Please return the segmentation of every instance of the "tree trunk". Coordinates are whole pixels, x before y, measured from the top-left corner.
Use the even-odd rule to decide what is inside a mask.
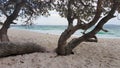
[[[110,13],[109,11],[108,15],[101,19],[95,28],[90,32],[80,37],[70,41],[68,44],[69,45],[64,46],[66,47],[64,48],[66,53],[64,54],[66,55],[70,55],[73,49],[77,46],[84,41],[86,41],[88,39],[93,37],[93,35],[94,37],[96,33],[97,34],[102,28],[105,23],[107,23],[107,21],[108,21],[112,18],[116,16],[114,16],[115,10],[116,10],[118,5],[120,4],[115,2],[113,5],[113,8],[112,6]]]
[[[10,25],[14,19],[10,18],[12,17],[7,17],[7,18],[2,27],[0,30],[0,38],[1,42],[9,42],[9,39],[7,33],[10,26]]]
[[[2,28],[0,31],[0,41],[3,42],[9,42],[9,37],[8,39],[7,30],[9,29],[5,28]]]
[[[67,45],[67,41],[74,32],[73,27],[73,21],[74,19],[72,17],[71,11],[72,13],[71,8],[71,4],[73,3],[72,0],[70,0],[67,6],[68,8],[67,12],[68,10],[67,18],[68,22],[68,26],[66,30],[62,33],[58,41],[58,48],[56,50],[57,54],[60,55],[64,55],[66,53],[65,50],[65,46]]]
[[[112,6],[110,13],[109,11],[108,15],[101,19],[98,23],[94,29],[86,34],[85,34],[82,36],[78,38],[72,40],[68,43],[67,44],[68,37],[69,39],[71,35],[77,30],[79,29],[76,27],[66,29],[61,35],[59,40],[58,43],[57,54],[60,55],[70,55],[71,54],[73,49],[77,46],[79,46],[77,45],[84,41],[88,40],[89,38],[93,38],[95,35],[96,34],[100,31],[105,23],[107,23],[107,21],[108,21],[115,16],[113,16],[115,12],[115,10],[116,10],[118,5],[120,4],[115,2],[113,5],[113,8]]]
[[[8,42],[9,41],[8,34],[7,36],[8,28],[11,26],[9,25],[13,23],[13,19],[14,21],[17,17],[22,5],[22,3],[20,3],[15,5],[15,9],[11,15],[7,17],[7,18],[2,27],[0,30],[0,41],[3,42]]]
[[[70,29],[72,28],[71,25],[69,25],[67,29],[62,33],[58,41],[58,46],[57,51],[58,55],[64,55],[65,53],[65,49],[64,49],[67,44],[67,41],[71,36],[74,32],[75,31]]]

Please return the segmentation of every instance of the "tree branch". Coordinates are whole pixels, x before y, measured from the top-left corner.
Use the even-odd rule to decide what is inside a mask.
[[[97,7],[95,15],[92,21],[87,24],[85,24],[81,26],[79,26],[79,29],[82,29],[87,30],[88,29],[97,23],[97,22],[100,18],[102,13],[102,0],[98,0],[97,5]]]
[[[1,29],[1,30],[5,28],[9,28],[11,26],[9,25],[13,23],[13,19],[14,21],[16,19],[21,8],[23,4],[23,2],[16,4],[15,9],[11,15],[7,17],[7,18],[3,25],[4,25]]]
[[[77,45],[84,41],[86,41],[86,39],[93,38],[95,35],[96,34],[100,31],[105,23],[107,23],[107,21],[114,17],[114,14],[117,8],[117,7],[120,3],[116,2],[114,2],[113,7],[112,6],[110,13],[109,11],[108,15],[101,19],[97,25],[93,30],[86,34],[76,39],[69,42],[65,48],[66,50],[66,52],[69,52],[65,54],[70,54],[72,50],[73,49],[77,46],[79,46]]]
[[[0,6],[0,9],[5,16],[8,17],[7,12],[6,14],[5,10],[3,6]]]

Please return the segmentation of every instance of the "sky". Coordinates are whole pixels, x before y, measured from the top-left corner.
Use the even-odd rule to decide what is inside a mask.
[[[64,18],[60,17],[58,13],[54,11],[51,11],[50,14],[51,14],[49,17],[45,17],[41,16],[35,20],[34,21],[35,24],[40,25],[67,25],[67,20]],[[118,18],[113,18],[112,20],[108,21],[107,25],[108,24],[120,25],[120,20],[116,19]],[[5,19],[6,18],[1,18],[0,16],[0,20],[3,22]],[[18,21],[17,25],[18,24],[22,24],[22,21]],[[120,13],[118,17],[120,18]],[[74,21],[74,25],[75,23],[77,21]]]
[[[67,25],[67,21],[66,18],[64,18],[60,17],[58,13],[53,11],[49,13],[52,15],[48,17],[41,17],[35,20],[36,24],[43,25]],[[119,21],[117,17],[116,17],[112,19],[107,22],[107,24],[109,24],[120,25],[120,20]],[[120,14],[117,16],[120,18]],[[76,22],[75,20],[74,23]]]
[[[36,24],[45,25],[67,25],[67,20],[64,18],[60,17],[58,13],[53,11],[49,13],[52,14],[48,17],[44,17],[42,16],[35,20]]]

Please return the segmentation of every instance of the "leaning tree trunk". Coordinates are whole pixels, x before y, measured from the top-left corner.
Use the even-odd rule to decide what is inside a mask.
[[[68,43],[66,42],[67,40],[71,35],[71,34],[75,32],[77,30],[74,30],[70,29],[72,30],[69,29],[65,30],[60,37],[59,41],[58,42],[58,47],[57,51],[58,49],[57,54],[60,55],[70,55],[71,54],[73,49],[77,46],[79,45],[77,44],[83,43],[81,42],[86,41],[90,38],[93,38],[95,35],[96,34],[102,29],[104,24],[108,22],[106,21],[108,21],[112,18],[114,17],[115,10],[116,10],[118,5],[120,4],[116,2],[112,5],[114,6],[112,7],[110,12],[109,12],[107,16],[106,16],[100,20],[95,28],[90,32],[86,34],[85,34],[82,36],[78,38],[72,40]]]
[[[93,25],[95,24],[93,23],[97,23],[95,22],[99,19],[101,12],[101,0],[99,3],[97,7],[99,6],[99,10],[98,8],[96,13],[97,15],[96,14],[93,20],[93,22],[92,20],[90,24],[87,24],[90,25],[90,26],[86,26],[86,25],[84,26],[85,25],[81,26],[81,24],[78,24],[81,23],[79,20],[78,23],[75,27],[74,25],[73,27],[73,20],[75,19],[73,15],[72,14],[71,4],[74,2],[71,0],[70,0],[68,4],[68,13],[67,17],[68,23],[68,27],[61,35],[58,41],[57,54],[60,55],[65,55],[67,53],[65,47],[66,49],[67,44],[68,45],[67,41],[71,36],[71,35],[77,31],[79,29],[81,28],[84,29],[90,28],[89,27]],[[70,54],[73,53],[71,50]],[[84,27],[88,27],[86,28]],[[91,24],[91,23],[92,23],[93,24]],[[68,50],[68,49],[67,48],[67,50]]]
[[[17,17],[22,5],[22,3],[19,3],[15,5],[15,9],[11,15],[7,17],[7,18],[2,27],[0,30],[0,41],[3,42],[8,42],[9,40],[7,33],[10,26],[11,23],[12,25],[13,21],[13,19],[14,21]]]
[[[7,33],[8,29],[10,25],[9,21],[7,19],[0,30],[0,41],[3,42],[8,42],[9,40]]]
[[[64,49],[67,44],[67,41],[74,32],[73,28],[72,30],[73,26],[73,21],[74,19],[70,16],[72,16],[71,13],[72,12],[70,7],[71,7],[72,2],[73,4],[72,0],[70,0],[67,6],[68,8],[68,12],[67,17],[68,23],[69,23],[67,28],[61,35],[58,41],[58,48],[56,50],[57,54],[60,55],[64,55],[65,53],[65,49]]]
[[[58,41],[58,46],[56,51],[58,55],[65,55],[66,54],[66,50],[65,47],[69,44],[67,43],[68,39],[72,36],[72,34],[76,32],[76,30],[80,29],[79,28],[79,25],[73,26],[73,19],[71,18],[69,18],[67,19],[69,24],[68,25],[67,29],[62,33]],[[70,54],[73,54],[72,50]]]
[[[67,46],[65,47],[66,51],[66,55],[67,55],[71,54],[72,50],[77,46],[79,45],[77,44],[79,44],[84,41],[85,41],[90,38],[94,38],[92,37],[96,35],[94,34],[97,34],[101,29],[102,31],[102,29],[105,23],[106,25],[107,21],[111,20],[110,19],[115,17],[114,14],[117,8],[117,7],[120,3],[115,1],[114,2],[114,3],[112,7],[110,13],[109,11],[108,15],[101,19],[96,26],[92,31],[76,39],[69,42]]]
[[[71,30],[72,27],[69,25],[67,29],[62,33],[58,41],[58,46],[57,51],[58,55],[64,55],[65,53],[65,49],[64,49],[67,44],[67,41],[75,31],[76,30]],[[73,22],[72,20],[71,22]]]

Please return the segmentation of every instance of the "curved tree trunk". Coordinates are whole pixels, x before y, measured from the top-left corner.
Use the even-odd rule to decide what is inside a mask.
[[[71,16],[71,7],[70,9],[72,2],[72,0],[70,0],[67,6],[68,8],[67,21],[68,19],[68,26],[66,30],[62,33],[58,41],[58,47],[56,51],[58,54],[59,55],[64,55],[65,53],[65,49],[64,49],[67,44],[67,41],[74,32],[74,31],[70,29],[73,27],[73,18],[71,18],[72,14]]]
[[[9,40],[6,29],[1,29],[0,32],[0,38],[1,42],[8,42]]]
[[[13,21],[13,19],[14,21],[17,17],[22,5],[22,3],[19,3],[15,5],[15,9],[11,15],[7,17],[7,18],[2,27],[0,30],[0,41],[3,42],[8,42],[9,40],[7,33],[10,26],[11,23],[12,25]]]
[[[2,27],[0,30],[0,38],[1,42],[9,42],[9,39],[7,33],[10,26],[10,24],[12,24],[13,19],[14,21],[14,17],[12,17],[13,13],[11,16],[7,17],[7,18]]]
[[[7,24],[7,22],[5,22],[0,30],[0,41],[3,42],[9,42],[9,39],[7,33],[8,29],[10,25],[11,24]],[[6,21],[7,21],[7,20],[6,19]]]
[[[77,46],[79,45],[77,44],[81,44],[79,43],[86,41],[90,38],[92,38],[102,29],[104,24],[108,22],[106,21],[108,21],[115,16],[114,15],[114,14],[116,10],[118,5],[120,4],[116,2],[113,4],[113,8],[112,6],[110,13],[109,11],[108,15],[101,19],[96,26],[92,31],[86,34],[85,34],[82,36],[78,38],[72,40],[68,43],[67,44],[67,39],[77,30],[78,30],[77,26],[76,25],[76,30],[74,30],[75,27],[70,29],[66,29],[62,34],[60,37],[59,42],[58,40],[58,45],[57,54],[60,55],[70,55],[71,54],[73,49]]]
[[[75,31],[76,30],[71,30],[72,27],[69,25],[67,29],[62,33],[58,41],[58,46],[57,51],[58,55],[64,55],[65,53],[65,49],[64,49],[67,44],[67,41]],[[71,22],[73,22],[72,20]]]

